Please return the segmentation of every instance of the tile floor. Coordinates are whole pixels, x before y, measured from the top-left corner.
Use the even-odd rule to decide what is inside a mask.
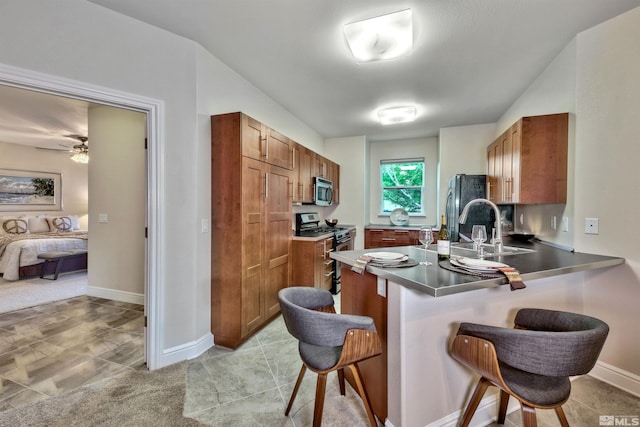
[[[54,395],[141,365],[143,358],[142,326],[143,314],[140,306],[84,296],[0,315],[0,411]],[[315,387],[315,374],[307,373],[289,418],[282,415],[300,368],[296,342],[287,332],[280,316],[236,350],[213,348],[188,363],[184,407],[185,415],[212,426],[287,426],[298,427],[311,425]],[[571,400],[564,407],[572,427],[599,426],[599,416],[640,416],[640,399],[588,376],[574,380]],[[348,386],[346,398],[339,395],[336,376],[330,374],[327,386],[323,426],[365,426],[366,415],[357,394]],[[553,411],[538,411],[538,426],[557,426],[558,422]],[[522,426],[519,411],[508,415],[506,427]]]
[[[144,339],[143,335],[144,315],[142,306],[85,296],[74,298],[0,314],[0,411],[55,395],[101,379],[113,376],[126,370],[141,366],[144,362]]]

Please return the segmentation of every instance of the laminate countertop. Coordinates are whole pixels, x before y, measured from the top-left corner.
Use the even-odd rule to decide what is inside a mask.
[[[439,297],[508,284],[506,277],[488,278],[451,271],[439,266],[434,244],[426,251],[420,246],[407,246],[332,252],[330,257],[351,267],[362,254],[374,252],[395,252],[405,254],[415,261],[427,261],[433,264],[428,266],[418,265],[412,267],[386,268],[369,265],[365,268],[369,273],[434,297]],[[504,263],[518,270],[525,284],[530,280],[619,265],[624,263],[624,258],[575,252],[536,242],[513,242],[505,238],[505,245],[534,250],[534,252],[493,257],[487,259]],[[456,255],[455,248],[451,254]]]

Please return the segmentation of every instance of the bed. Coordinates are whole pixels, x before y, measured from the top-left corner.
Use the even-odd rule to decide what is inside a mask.
[[[67,251],[74,249],[88,249],[88,233],[84,230],[80,230],[77,224],[77,217],[70,216],[50,217],[43,215],[39,216],[5,217],[0,218],[0,273],[5,280],[12,281],[19,280],[26,277],[39,276],[41,272],[43,259],[38,259],[38,255],[46,252]],[[74,260],[74,262],[64,263],[62,272],[86,269],[87,265],[86,256]]]

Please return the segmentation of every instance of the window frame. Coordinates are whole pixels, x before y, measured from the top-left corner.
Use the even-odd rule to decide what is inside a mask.
[[[426,216],[425,202],[426,184],[426,162],[424,157],[420,157],[418,158],[383,159],[380,160],[378,174],[378,178],[380,195],[379,212],[379,216],[390,216],[391,211],[385,211],[384,208],[385,201],[384,194],[385,190],[404,189],[409,189],[413,190],[418,189],[420,192],[420,212],[409,212],[407,209],[408,216]],[[420,186],[383,186],[383,166],[386,165],[402,164],[405,163],[422,163],[422,182]],[[406,207],[401,207],[406,210]]]

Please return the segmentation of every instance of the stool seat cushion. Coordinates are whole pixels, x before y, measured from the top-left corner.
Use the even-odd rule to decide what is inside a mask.
[[[88,253],[89,252],[85,249],[72,249],[68,250],[68,252],[73,255],[79,255]]]
[[[67,251],[50,251],[52,252],[47,252],[39,254],[37,258],[49,260],[54,259],[65,257],[71,255],[71,253]]]
[[[526,372],[512,367],[500,362],[500,371],[507,386],[516,394],[534,405],[545,406],[553,406],[564,403],[569,397],[571,390],[571,385],[569,377],[556,377],[539,375]]]

